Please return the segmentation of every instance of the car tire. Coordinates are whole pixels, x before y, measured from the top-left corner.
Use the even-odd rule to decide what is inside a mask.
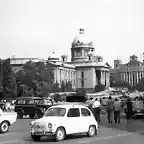
[[[23,117],[23,113],[20,109],[18,112],[17,110],[17,117],[18,119],[22,119]]]
[[[37,119],[41,118],[43,116],[42,112],[38,111],[36,111],[35,114],[34,118],[35,117]]]
[[[32,135],[31,136],[31,137],[33,140],[38,142],[39,141],[40,141],[42,136]]]
[[[4,133],[8,132],[9,128],[9,123],[5,121],[1,123],[0,126],[0,133]]]
[[[31,118],[32,120],[35,116],[35,114],[31,113],[29,115],[30,120]]]
[[[92,124],[89,128],[88,133],[87,133],[89,137],[93,137],[93,136],[97,135],[97,131],[95,126],[93,125]]]
[[[60,127],[56,130],[55,137],[57,142],[58,141],[63,141],[65,139],[66,133],[64,128]]]

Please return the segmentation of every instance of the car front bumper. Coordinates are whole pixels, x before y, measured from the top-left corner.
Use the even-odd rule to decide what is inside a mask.
[[[137,111],[133,111],[133,115],[144,115],[144,110],[135,110]]]
[[[55,135],[55,131],[54,133],[51,129],[51,131],[45,130],[37,130],[31,129],[30,131],[31,135],[35,135],[44,136]]]

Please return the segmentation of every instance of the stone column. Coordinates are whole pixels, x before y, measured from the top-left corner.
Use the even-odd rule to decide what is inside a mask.
[[[125,81],[125,72],[123,72],[123,81]]]
[[[107,72],[107,87],[111,86],[110,85],[110,79],[109,72]]]
[[[105,71],[103,71],[103,85],[105,85]]]
[[[103,84],[103,71],[101,69],[101,84]]]
[[[138,71],[137,73],[136,71],[137,75],[137,85],[139,82]]]

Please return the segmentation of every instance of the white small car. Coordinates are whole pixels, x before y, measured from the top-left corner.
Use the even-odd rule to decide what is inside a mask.
[[[73,134],[82,133],[86,133],[91,137],[97,135],[98,131],[98,124],[94,117],[92,113],[86,106],[77,104],[71,104],[73,103],[69,104],[66,104],[53,106],[48,109],[45,114],[44,117],[41,118],[31,122],[30,124],[31,126],[31,131],[30,129],[31,136],[34,141],[40,141],[41,137],[43,136],[47,136],[51,135],[55,136],[55,137],[57,141],[61,141],[65,139],[66,135]]]
[[[10,113],[0,112],[0,133],[4,133],[8,132],[9,128],[9,126],[16,122],[17,118],[17,113]]]

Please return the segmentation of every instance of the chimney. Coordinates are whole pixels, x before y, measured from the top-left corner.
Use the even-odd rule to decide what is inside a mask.
[[[79,31],[79,34],[84,34],[84,29],[81,28]]]

